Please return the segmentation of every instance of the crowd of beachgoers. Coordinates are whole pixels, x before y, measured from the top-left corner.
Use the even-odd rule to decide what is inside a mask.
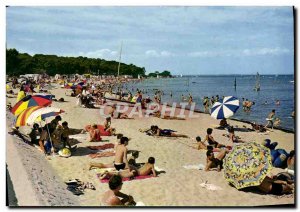
[[[80,129],[73,129],[69,126],[74,124],[64,120],[64,110],[45,118],[49,121],[43,126],[41,120],[30,125],[30,132],[24,134],[23,127],[29,127],[26,123],[17,125],[20,121],[21,112],[15,116],[13,125],[9,128],[9,133],[20,138],[29,145],[33,146],[45,156],[45,160],[54,155],[70,159],[79,151],[78,145],[74,144],[72,136],[88,135],[86,148],[93,150],[89,157],[93,159],[110,158],[108,163],[90,161],[88,169],[97,171],[97,178],[103,183],[108,183],[107,191],[97,194],[100,206],[136,205],[146,206],[137,200],[135,196],[123,193],[122,187],[124,182],[160,176],[166,174],[165,170],[159,169],[156,165],[158,159],[155,152],[146,156],[146,160],[142,162],[137,162],[141,149],[129,149],[131,138],[126,133],[126,129],[130,127],[130,122],[144,118],[157,118],[161,120],[170,120],[183,125],[190,117],[186,110],[179,117],[178,108],[174,108],[174,113],[169,109],[163,108],[161,98],[163,91],[157,91],[153,97],[144,94],[143,90],[128,88],[126,83],[140,81],[140,79],[131,79],[123,77],[105,77],[93,76],[87,77],[81,76],[65,77],[59,76],[51,77],[46,75],[36,78],[25,78],[21,80],[15,77],[7,77],[6,91],[7,103],[7,114],[16,110],[16,105],[26,101],[35,96],[44,97],[52,102],[63,103],[68,99],[72,99],[71,105],[86,110],[98,109],[104,121],[96,123],[89,122]],[[244,186],[252,192],[262,195],[266,194],[279,196],[290,195],[294,193],[294,166],[295,154],[293,141],[289,142],[293,144],[289,149],[279,148],[278,143],[269,137],[270,133],[274,133],[273,127],[279,124],[280,120],[276,119],[274,109],[267,116],[266,126],[254,123],[248,126],[238,127],[228,119],[224,118],[217,120],[219,125],[212,126],[207,122],[204,136],[192,136],[167,127],[159,126],[150,121],[146,128],[139,128],[136,132],[158,139],[162,137],[177,140],[183,139],[193,144],[191,148],[198,151],[205,157],[205,161],[196,169],[208,172],[220,172],[225,170],[225,158],[233,152],[237,147],[254,142],[248,137],[243,139],[234,132],[241,131],[259,134],[264,133],[264,139],[255,139],[263,148],[268,149],[271,166],[281,171],[273,175],[263,173],[259,184],[254,186]],[[83,194],[85,189],[95,190],[97,186],[74,178],[65,181],[68,190],[74,194],[79,196]],[[204,114],[210,114],[213,104],[224,98],[217,95],[211,98],[203,97]],[[243,110],[249,111],[254,103],[247,99],[243,99],[242,106]],[[193,104],[193,98],[190,93],[187,98],[182,97],[182,101],[190,105]],[[125,121],[121,130],[113,125],[119,120]],[[62,90],[61,96],[53,95],[53,88]],[[25,119],[30,116],[29,112],[21,118]],[[72,117],[72,110],[66,112]],[[206,188],[212,185],[203,183]],[[220,139],[219,134],[224,138],[225,142]],[[218,138],[213,134],[218,131]],[[175,155],[173,160],[178,160]],[[27,106],[23,112],[31,106]],[[263,163],[259,166],[267,165]]]

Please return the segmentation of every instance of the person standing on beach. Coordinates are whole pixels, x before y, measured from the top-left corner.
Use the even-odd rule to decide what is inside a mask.
[[[267,118],[265,119],[268,121],[265,127],[269,127],[273,129],[273,127],[275,119],[275,109],[273,109],[269,114]]]
[[[189,98],[188,102],[190,105],[193,101],[193,98],[191,94],[189,94]]]

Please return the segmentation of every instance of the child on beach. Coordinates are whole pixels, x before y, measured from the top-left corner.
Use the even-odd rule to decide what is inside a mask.
[[[186,135],[182,134],[178,134],[174,133],[175,131],[168,129],[161,129],[157,126],[156,125],[152,125],[151,128],[151,132],[152,130],[153,135],[159,136],[174,137],[179,137],[190,138]]]
[[[94,124],[89,132],[90,134],[90,141],[88,142],[98,142],[102,140],[102,138],[101,138],[99,129],[98,129],[96,124]]]

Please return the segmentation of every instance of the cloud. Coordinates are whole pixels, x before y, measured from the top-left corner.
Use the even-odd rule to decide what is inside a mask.
[[[292,53],[293,51],[286,48],[274,47],[276,48],[258,48],[254,49],[234,50],[226,50],[206,51],[201,51],[193,52],[186,54],[190,57],[216,57],[221,56],[226,57],[235,56],[233,57],[246,56],[266,55],[282,55]]]
[[[116,60],[117,58],[118,53],[119,52],[108,49],[99,49],[101,50],[92,51],[84,53],[85,52],[81,52],[78,54],[91,58],[99,58],[108,59],[112,59]]]
[[[242,53],[247,56],[260,55],[278,55],[287,54],[291,52],[290,50],[286,48],[281,48],[277,47],[275,48],[269,48],[253,49],[247,49],[243,50],[243,52]]]
[[[155,50],[147,50],[145,53],[146,56],[151,57],[171,57],[176,55],[172,53],[168,51],[163,50],[165,51],[158,52]]]

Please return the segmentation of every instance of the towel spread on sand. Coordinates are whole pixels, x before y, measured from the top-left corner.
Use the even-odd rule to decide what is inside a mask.
[[[125,181],[138,180],[150,178],[154,177],[151,175],[146,175],[148,176],[137,176],[131,179],[132,178],[122,178],[123,183]],[[109,179],[100,179],[100,182],[103,183],[108,183],[109,181]],[[98,179],[100,176],[100,174],[97,174]]]
[[[202,170],[206,167],[204,166],[206,165],[200,164],[196,165],[184,165],[183,167],[186,169],[193,169]]]
[[[102,157],[106,157],[115,156],[115,152],[111,151],[109,152],[102,152],[98,153],[90,154],[89,155],[92,159]]]
[[[218,190],[222,190],[222,188],[217,186],[213,184],[203,183],[201,183],[200,186],[207,189],[208,190],[212,190],[213,191]]]
[[[92,150],[103,150],[107,149],[114,148],[114,144],[110,143],[106,144],[97,146],[88,146],[86,147]]]

